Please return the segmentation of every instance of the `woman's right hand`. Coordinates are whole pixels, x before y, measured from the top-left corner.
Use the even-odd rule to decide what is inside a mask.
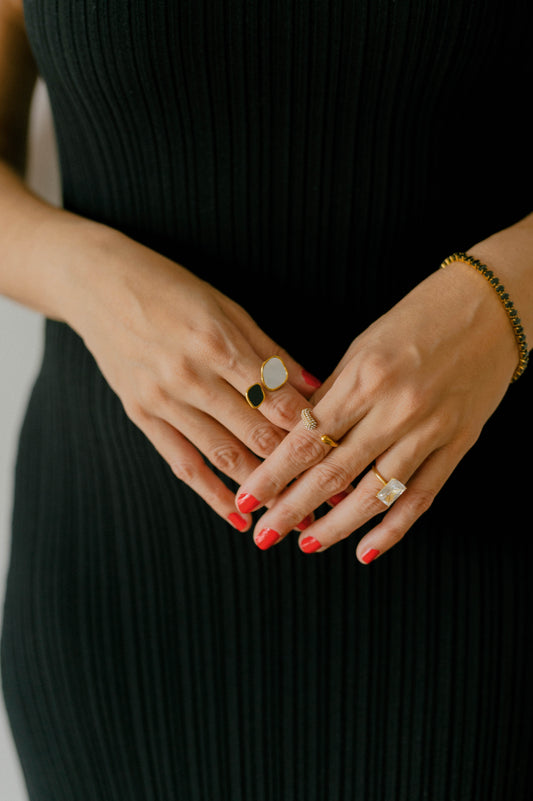
[[[74,276],[65,320],[82,337],[106,379],[120,399],[127,415],[145,434],[178,477],[199,494],[220,515],[243,532],[251,525],[252,498],[248,513],[236,514],[233,493],[203,460],[202,453],[210,463],[239,484],[269,455],[298,420],[307,400],[320,384],[264,333],[240,306],[181,266],[115,231],[96,236],[90,247],[90,265],[84,257],[81,268],[70,272]],[[261,363],[273,354],[282,357],[290,378],[280,390],[269,392],[258,410],[250,407],[245,398],[246,389],[259,381]]]

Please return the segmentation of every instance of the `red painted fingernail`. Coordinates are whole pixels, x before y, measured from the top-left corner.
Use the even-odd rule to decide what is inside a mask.
[[[305,530],[314,520],[314,515],[311,513],[305,517],[300,523],[294,527],[300,531],[301,531]]]
[[[236,528],[241,531],[243,531],[248,528],[248,524],[246,520],[237,513],[229,513],[228,518],[229,522]]]
[[[322,382],[317,378],[304,369],[302,371],[302,376],[305,382],[312,387],[317,388],[321,386]]]
[[[304,538],[300,543],[300,548],[306,553],[313,553],[321,547],[321,543],[317,541],[314,537],[310,536]]]
[[[381,552],[377,549],[370,549],[364,553],[361,558],[364,563],[367,564],[373,561],[380,553]]]
[[[329,503],[334,506],[340,503],[343,499],[347,497],[349,493],[346,491],[340,491],[342,492],[336,494],[329,499],[328,502]]]
[[[275,530],[270,528],[265,529],[261,530],[254,540],[260,549],[265,550],[272,546],[276,542],[280,539],[281,535]]]
[[[260,506],[260,502],[252,495],[248,493],[243,493],[238,496],[237,501],[237,505],[240,511],[245,513],[249,513],[255,510]]]

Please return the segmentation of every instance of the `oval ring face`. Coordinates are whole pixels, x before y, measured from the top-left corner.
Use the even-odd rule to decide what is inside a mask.
[[[273,391],[278,389],[285,384],[288,379],[288,372],[282,360],[278,357],[272,357],[263,362],[261,369],[261,379],[263,384],[268,390]]]

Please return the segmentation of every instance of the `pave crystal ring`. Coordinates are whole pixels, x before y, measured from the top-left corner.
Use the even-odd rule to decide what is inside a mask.
[[[308,430],[313,430],[318,427],[318,423],[312,414],[312,410],[310,408],[306,408],[301,411],[301,417],[304,427]]]
[[[261,366],[261,383],[256,383],[249,387],[245,395],[247,402],[252,408],[256,408],[261,405],[265,398],[264,388],[270,391],[275,391],[284,385],[288,379],[288,371],[281,358],[274,356],[265,360]]]
[[[385,506],[390,507],[397,498],[406,491],[407,487],[396,478],[392,478],[387,482],[377,469],[375,465],[372,465],[372,470],[376,476],[383,485],[382,489],[375,495]]]
[[[301,411],[301,417],[304,427],[308,430],[315,430],[318,426],[318,421],[314,417],[310,408],[306,408]],[[326,434],[321,436],[321,441],[325,444],[331,447],[338,447],[338,443],[333,438]]]

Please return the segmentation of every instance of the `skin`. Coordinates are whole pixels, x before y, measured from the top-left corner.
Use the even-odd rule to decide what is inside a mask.
[[[3,222],[3,251],[0,266],[0,293],[57,320],[65,321],[82,337],[131,420],[142,430],[179,478],[188,484],[220,515],[244,531],[252,526],[252,516],[236,507],[233,494],[205,463],[201,454],[241,486],[236,496],[252,495],[268,509],[254,529],[254,538],[267,527],[283,536],[305,520],[308,525],[298,544],[311,535],[321,544],[321,552],[353,532],[384,508],[374,495],[381,485],[368,469],[375,460],[382,474],[408,483],[408,490],[356,547],[360,561],[370,548],[383,552],[398,542],[435,496],[502,399],[517,362],[517,350],[510,324],[492,288],[470,267],[458,264],[431,275],[389,312],[356,338],[334,372],[317,391],[299,364],[253,322],[241,307],[187,270],[108,227],[52,207],[33,195],[22,183],[28,108],[37,72],[26,37],[21,0],[0,0],[0,218]],[[494,268],[517,305],[529,340],[533,342],[533,215],[473,247],[470,252]],[[280,354],[289,369],[289,382],[253,411],[242,398],[247,388],[258,380],[262,360]],[[344,489],[350,493],[324,517],[313,522],[312,510]],[[300,423],[300,409],[312,406],[320,429],[307,433]],[[342,442],[333,450],[319,442],[323,432]]]
[[[269,531],[267,543],[278,533],[284,538],[296,518],[300,519],[331,496],[346,491],[346,496],[298,537],[300,547],[312,537],[320,554],[387,509],[375,495],[382,485],[369,467],[374,463],[386,479],[397,478],[409,487],[388,510],[381,521],[358,542],[355,555],[364,564],[396,545],[430,504],[464,455],[477,440],[484,425],[505,395],[518,361],[518,349],[511,324],[492,286],[468,264],[457,263],[435,272],[355,339],[335,370],[312,398],[313,414],[320,426],[311,432],[299,424],[238,490],[237,500],[244,492],[271,505],[255,526],[254,537],[261,548],[261,532]],[[472,248],[468,254],[490,264],[515,300],[529,343],[533,335],[533,214]],[[341,443],[336,449],[326,446],[319,439],[325,432]]]
[[[25,33],[21,3],[10,0],[0,1],[0,218],[3,222],[3,256],[0,268],[0,293],[57,320],[67,322],[84,340],[112,389],[120,398],[129,417],[142,430],[176,475],[191,487],[221,516],[243,531],[251,525],[251,515],[235,512],[233,493],[205,462],[203,457],[237,483],[241,483],[280,442],[286,432],[296,425],[302,407],[317,386],[297,362],[255,324],[241,307],[189,271],[114,230],[49,205],[33,195],[22,182],[29,103],[37,72]],[[269,393],[258,411],[253,409],[242,399],[248,387],[259,380],[261,362],[273,355],[281,356],[289,372],[289,381],[275,393]]]

